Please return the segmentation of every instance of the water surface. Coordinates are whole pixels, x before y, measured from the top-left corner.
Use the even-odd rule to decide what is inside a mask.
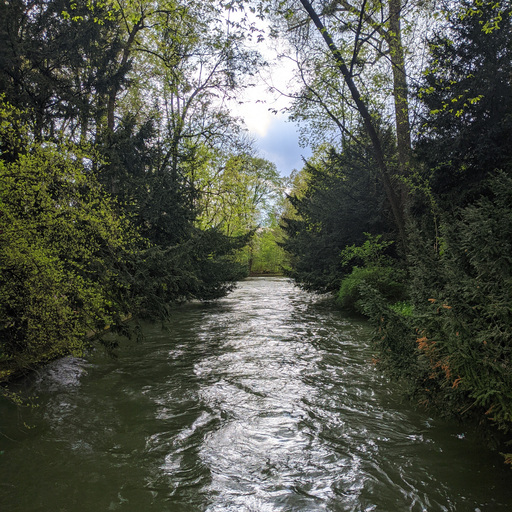
[[[18,409],[8,404],[0,404],[0,511],[167,511],[171,512],[362,511],[400,512],[405,511],[512,511],[512,472],[504,466],[499,455],[486,450],[476,437],[454,422],[432,418],[402,399],[400,392],[371,365],[370,331],[366,323],[346,317],[324,300],[297,289],[289,280],[278,278],[247,279],[233,294],[213,305],[191,304],[178,309],[168,330],[146,325],[144,343],[124,342],[116,360],[98,351],[85,359],[69,358],[53,363],[20,385],[39,407]]]

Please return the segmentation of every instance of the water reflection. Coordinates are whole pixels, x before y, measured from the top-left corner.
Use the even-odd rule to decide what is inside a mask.
[[[0,510],[25,511],[39,510],[206,511],[383,511],[504,511],[512,508],[512,491],[508,485],[510,475],[498,456],[483,449],[478,440],[455,424],[430,417],[411,408],[389,382],[372,367],[368,328],[361,322],[348,319],[319,298],[302,292],[284,279],[252,279],[216,305],[191,304],[178,311],[168,332],[156,326],[146,326],[146,342],[125,344],[118,359],[107,359],[100,351],[85,359],[68,358],[52,365],[23,384],[29,394],[38,395],[40,407],[22,413],[6,404],[0,406],[1,429],[0,482]]]

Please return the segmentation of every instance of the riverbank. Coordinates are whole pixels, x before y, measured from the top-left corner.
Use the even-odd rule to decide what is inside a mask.
[[[101,330],[91,330],[85,335],[84,339],[86,343],[81,343],[81,350],[65,349],[59,346],[43,353],[34,355],[24,353],[20,353],[10,358],[0,358],[0,385],[8,383],[22,378],[39,369],[45,365],[61,358],[71,355],[82,355],[87,345],[91,343],[102,335],[111,330],[111,325],[107,325]],[[128,322],[134,318],[129,314],[122,319],[123,324]]]
[[[16,360],[12,359],[6,359],[0,360],[0,385],[7,384],[24,377],[46,364],[70,354],[64,354],[60,351],[56,351],[30,357],[29,356],[17,357]]]
[[[248,277],[284,277],[284,274],[282,273],[274,272],[276,273],[270,272],[250,272]]]

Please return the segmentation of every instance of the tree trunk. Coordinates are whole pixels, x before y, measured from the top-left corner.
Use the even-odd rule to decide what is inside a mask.
[[[131,52],[131,48],[135,40],[137,34],[144,26],[144,18],[142,17],[133,27],[130,33],[127,41],[123,49],[121,60],[119,67],[119,72],[125,72],[124,69],[128,61]],[[114,131],[115,125],[115,109],[118,93],[120,88],[117,82],[111,88],[108,95],[107,108],[107,127],[110,131]]]
[[[388,0],[389,14],[388,47],[389,45],[393,77],[393,87],[398,156],[400,171],[403,176],[408,176],[411,159],[411,140],[409,116],[408,89],[405,68],[404,50],[402,45],[400,21],[401,15],[401,0]]]
[[[383,184],[386,196],[390,204],[393,216],[399,235],[402,247],[405,251],[406,247],[406,239],[404,213],[401,198],[394,190],[391,176],[386,164],[381,142],[367,106],[361,97],[358,89],[352,78],[349,70],[341,53],[336,46],[330,35],[311,5],[308,0],[299,0],[322,36],[332,54],[348,88],[360,114],[362,116],[365,128],[370,138],[378,168]]]

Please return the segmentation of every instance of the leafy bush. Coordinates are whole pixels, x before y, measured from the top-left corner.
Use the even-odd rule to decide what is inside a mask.
[[[382,235],[373,236],[369,233],[365,232],[366,241],[360,246],[353,245],[345,247],[340,254],[343,266],[347,266],[354,261],[361,262],[364,267],[353,266],[350,274],[342,280],[337,296],[337,301],[343,308],[360,313],[365,313],[365,304],[368,294],[368,290],[389,302],[396,302],[405,298],[405,273],[391,266],[393,261],[384,253],[393,243],[393,241],[381,241]],[[363,288],[366,292],[363,298]]]
[[[389,306],[391,310],[400,315],[404,317],[412,317],[414,313],[414,307],[410,302],[404,301],[399,301]]]
[[[364,313],[364,303],[362,291],[362,287],[370,288],[388,301],[395,302],[404,298],[405,292],[405,274],[391,267],[371,266],[373,267],[354,267],[349,275],[343,279],[337,297],[337,301],[343,308],[360,313]]]
[[[444,385],[461,390],[469,402],[471,409],[480,411],[502,429],[512,431],[512,309],[512,176],[501,172],[488,181],[491,194],[460,210],[455,219],[445,220],[443,228],[444,252],[440,260],[440,272],[444,275],[445,286],[433,297],[429,297],[429,306],[421,329],[426,342],[433,346],[434,361],[443,361],[445,366]]]
[[[91,156],[71,146],[35,143],[23,135],[23,127],[17,126],[16,112],[7,105],[0,108],[0,137],[2,147],[0,166],[0,359],[15,361],[21,366],[40,359],[83,350],[85,334],[113,322],[130,311],[128,304],[130,289],[123,268],[138,239],[126,220],[115,213],[113,205],[84,164]]]
[[[463,416],[472,416],[481,421],[489,421],[505,432],[512,433],[512,268],[512,177],[501,171],[488,182],[491,194],[445,218],[441,228],[443,251],[435,257],[437,276],[435,289],[430,281],[433,255],[423,251],[424,263],[410,268],[411,282],[415,288],[415,303],[412,311],[400,304],[389,306],[385,297],[376,295],[373,287],[359,285],[361,310],[374,321],[377,328],[375,343],[379,363],[394,377],[406,377],[418,402]]]
[[[383,235],[373,235],[367,232],[364,232],[366,239],[364,243],[360,246],[353,245],[345,247],[340,254],[343,266],[347,265],[354,260],[358,260],[362,262],[365,267],[381,267],[389,265],[392,261],[385,254],[386,249],[395,243],[392,241],[381,241]]]

